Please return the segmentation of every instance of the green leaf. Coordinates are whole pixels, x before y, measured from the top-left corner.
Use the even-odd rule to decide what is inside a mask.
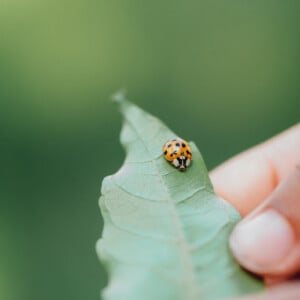
[[[177,136],[159,120],[119,96],[117,100],[124,118],[124,122],[121,134],[121,142],[126,151],[126,158],[122,167],[116,174],[106,177],[102,184],[102,195],[99,202],[104,221],[104,227],[101,239],[97,242],[97,252],[102,262],[106,265],[109,275],[108,285],[103,291],[102,295],[104,300],[192,300],[221,299],[260,291],[264,288],[261,281],[253,277],[240,268],[233,258],[228,248],[228,238],[234,226],[240,219],[238,212],[229,204],[215,195],[203,160],[199,151],[192,142],[191,146],[193,151],[193,160],[191,166],[184,172],[180,172],[163,158],[162,149],[165,142]]]

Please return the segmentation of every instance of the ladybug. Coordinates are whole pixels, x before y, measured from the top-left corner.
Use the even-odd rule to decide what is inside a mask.
[[[180,169],[178,170],[183,171],[190,165],[192,158],[192,153],[191,149],[189,145],[185,140],[179,138],[175,138],[171,140],[170,140],[165,144],[163,148],[163,152],[165,159],[169,161],[174,167]]]

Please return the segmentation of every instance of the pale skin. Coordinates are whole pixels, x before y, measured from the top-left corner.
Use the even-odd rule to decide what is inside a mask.
[[[229,160],[211,172],[211,177],[216,193],[234,205],[243,217],[243,221],[238,224],[231,235],[229,244],[234,255],[241,265],[252,272],[262,276],[268,286],[267,291],[260,295],[248,296],[241,299],[248,300],[300,300],[300,280],[290,280],[294,276],[300,273],[300,123],[286,131],[263,143]]]

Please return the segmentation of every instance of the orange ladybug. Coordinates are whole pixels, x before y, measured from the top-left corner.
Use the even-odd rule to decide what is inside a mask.
[[[175,138],[165,143],[163,148],[163,152],[165,159],[169,161],[174,167],[180,169],[178,170],[183,171],[190,165],[192,158],[192,153],[191,149],[189,145],[185,140],[179,138]]]

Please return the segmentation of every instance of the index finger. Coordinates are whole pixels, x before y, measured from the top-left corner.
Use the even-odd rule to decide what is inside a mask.
[[[300,124],[297,125],[267,141],[251,149],[246,151],[224,163],[215,169],[210,173],[215,192],[223,198],[227,200],[236,207],[243,217],[252,210],[268,197],[282,179],[294,168],[296,164],[300,162]]]

